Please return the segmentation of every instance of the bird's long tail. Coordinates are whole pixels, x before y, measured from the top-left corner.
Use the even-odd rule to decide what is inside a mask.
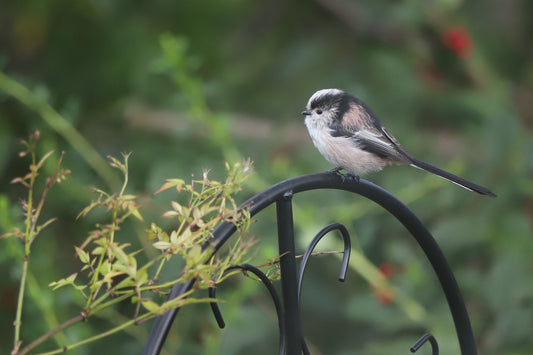
[[[498,196],[488,189],[484,187],[480,186],[462,178],[429,164],[411,157],[410,162],[411,166],[421,169],[434,174],[443,178],[464,188],[468,190],[476,192],[482,195],[486,195],[492,197]]]

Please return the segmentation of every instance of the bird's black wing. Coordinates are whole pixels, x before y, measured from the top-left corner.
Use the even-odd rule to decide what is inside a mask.
[[[339,123],[330,125],[331,133],[334,137],[343,137],[350,138],[357,147],[365,151],[372,153],[381,158],[384,159],[396,161],[410,161],[396,146],[395,142],[391,140],[387,134],[379,127],[381,129],[371,126],[359,126],[359,127],[343,125]]]
[[[337,113],[337,117],[330,122],[329,126],[331,133],[334,137],[345,137],[350,138],[357,147],[363,150],[371,153],[382,159],[398,162],[410,162],[409,154],[403,154],[404,149],[399,144],[398,142],[383,129],[377,117],[373,111],[361,101],[353,97],[349,97],[353,102],[348,109],[341,110]]]
[[[359,148],[379,156],[380,158],[395,161],[409,161],[398,149],[394,143],[378,130],[366,128],[355,132],[350,137]]]

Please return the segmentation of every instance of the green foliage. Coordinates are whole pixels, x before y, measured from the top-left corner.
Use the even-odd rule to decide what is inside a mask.
[[[79,322],[84,321],[105,309],[128,299],[136,305],[132,318],[109,330],[72,344],[62,344],[58,349],[47,353],[59,353],[115,333],[129,326],[136,325],[172,309],[194,303],[216,301],[208,298],[195,297],[193,293],[198,290],[214,287],[232,274],[225,271],[231,266],[241,264],[249,260],[247,255],[254,242],[251,238],[244,238],[250,225],[250,216],[246,209],[239,208],[232,198],[252,172],[250,161],[238,162],[232,165],[226,164],[228,175],[224,183],[208,179],[208,172],[204,171],[202,180],[194,180],[188,185],[183,179],[169,179],[156,193],[175,188],[178,194],[186,194],[186,204],[171,201],[172,209],[162,214],[164,218],[177,218],[179,227],[168,234],[153,221],[146,232],[153,248],[160,251],[155,257],[143,263],[140,258],[142,249],[130,252],[131,242],[120,240],[119,235],[125,222],[132,217],[144,223],[137,200],[137,196],[126,193],[129,177],[128,161],[130,154],[123,154],[123,161],[109,156],[110,165],[123,174],[123,184],[119,193],[111,194],[97,188],[92,189],[99,196],[80,212],[78,217],[85,217],[94,209],[105,209],[111,216],[107,223],[98,223],[80,246],[74,246],[75,253],[82,265],[80,272],[88,274],[86,280],[78,280],[78,272],[49,284],[54,291],[67,286],[78,292],[85,301],[85,305],[80,315],[74,317],[24,346],[20,336],[22,314],[31,247],[42,230],[53,222],[55,218],[40,223],[40,218],[47,195],[52,186],[63,181],[70,172],[60,168],[62,155],[53,174],[47,179],[39,200],[35,198],[37,180],[46,161],[54,152],[48,152],[38,161],[36,154],[36,144],[40,134],[37,130],[28,141],[22,141],[26,148],[18,155],[22,157],[29,155],[31,159],[29,173],[22,177],[13,179],[11,183],[19,183],[28,189],[28,198],[21,203],[25,213],[24,230],[14,227],[11,232],[1,235],[0,239],[14,237],[23,241],[24,253],[16,317],[13,354],[25,354],[58,332]],[[211,244],[214,228],[222,222],[228,222],[236,225],[239,237],[227,253],[213,254]],[[158,280],[166,265],[175,255],[183,259],[185,267],[178,277],[163,283]],[[174,284],[186,282],[192,279],[197,280],[192,290],[179,297],[169,300],[152,298],[167,295]]]
[[[28,267],[30,259],[31,247],[37,237],[43,229],[53,222],[55,218],[49,219],[41,223],[40,220],[47,194],[54,185],[63,181],[71,171],[60,169],[62,159],[62,155],[53,174],[47,178],[39,198],[36,195],[36,181],[44,164],[47,160],[54,152],[50,151],[38,160],[35,151],[37,141],[40,135],[40,131],[35,131],[28,140],[21,141],[25,148],[19,154],[20,157],[29,156],[31,161],[28,173],[22,177],[14,178],[10,183],[21,183],[28,191],[27,198],[21,201],[24,217],[24,231],[17,227],[13,227],[11,231],[0,236],[0,239],[11,237],[19,238],[23,245],[22,270],[20,280],[17,305],[16,317],[14,323],[15,330],[14,335],[13,352],[17,353],[22,343],[20,335],[22,312],[25,291],[28,274]]]

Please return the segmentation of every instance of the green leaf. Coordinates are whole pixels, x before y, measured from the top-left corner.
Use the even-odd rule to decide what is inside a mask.
[[[183,185],[185,184],[184,180],[180,179],[167,179],[166,182],[154,193],[157,194],[172,187],[176,187],[178,193],[180,193]]]
[[[141,286],[147,283],[148,281],[148,274],[146,269],[141,269],[139,270],[138,270],[135,276],[138,285]]]
[[[75,247],[76,253],[78,256],[78,257],[82,263],[87,264],[90,262],[90,258],[89,254],[82,249],[76,246]]]
[[[157,249],[163,250],[167,249],[171,247],[171,243],[163,241],[159,241],[154,243],[153,242],[152,246]]]
[[[94,248],[92,252],[93,255],[99,255],[105,252],[105,248],[99,246],[95,248]]]
[[[145,221],[144,220],[138,209],[138,208],[133,205],[129,204],[128,207],[128,211],[139,220],[141,221]]]
[[[156,314],[162,313],[163,310],[161,306],[154,302],[150,300],[148,300],[142,302],[143,307],[147,309],[150,312]]]
[[[75,273],[66,278],[61,279],[57,281],[49,283],[48,287],[49,286],[50,288],[51,286],[54,291],[57,290],[57,289],[67,285],[71,285],[75,286],[74,283],[75,278],[76,280],[77,274],[78,273]]]
[[[111,250],[113,255],[117,257],[122,264],[127,265],[129,262],[127,254],[123,251],[123,247],[124,249],[127,245],[128,244],[124,244],[120,246],[119,246],[115,243],[109,243],[108,245]]]

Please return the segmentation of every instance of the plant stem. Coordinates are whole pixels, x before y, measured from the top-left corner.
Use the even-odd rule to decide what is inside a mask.
[[[85,309],[88,313],[89,312],[89,308],[96,295],[96,288],[97,290],[96,284],[98,280],[99,272],[99,271],[103,262],[103,260],[107,251],[107,246],[106,244],[105,249],[102,253],[101,253],[98,264],[94,272],[90,287],[90,293],[87,299],[86,306],[85,304]]]
[[[28,255],[24,255],[23,262],[22,271],[19,289],[17,305],[15,322],[14,323],[15,328],[14,341],[14,349],[17,348],[20,341],[20,334],[21,322],[22,310],[24,295],[26,279],[28,264]]]
[[[90,288],[90,294],[87,300],[86,306],[85,308],[86,312],[89,312],[90,307],[98,292],[101,288],[96,286],[98,279],[100,275],[100,270],[103,263],[104,258],[107,253],[108,249],[108,244],[105,244],[105,250],[101,253],[98,264],[94,272]],[[116,222],[118,214],[118,207],[116,205],[113,209],[112,223],[111,226],[109,239],[109,243],[114,243],[114,236],[116,227]]]
[[[54,329],[60,325],[55,313],[52,305],[53,301],[48,297],[42,297],[46,292],[41,289],[37,280],[35,276],[30,269],[27,272],[27,286],[26,286],[28,294],[36,305],[40,311],[43,317],[47,327],[46,329]],[[67,342],[66,334],[60,333],[56,333],[54,337],[55,342],[59,346]]]
[[[26,353],[49,338],[53,336],[59,332],[87,318],[87,314],[86,316],[81,314],[63,323],[57,327],[46,333],[23,348],[17,355],[22,355]],[[93,314],[103,309],[112,305],[120,302],[132,296],[130,294],[118,297],[107,303],[106,303],[99,307],[96,307],[90,311]],[[80,345],[90,341],[87,339],[77,344]],[[88,339],[97,340],[99,336],[96,336]],[[137,318],[137,320],[141,320],[144,316]]]
[[[29,261],[30,249],[31,243],[33,239],[33,232],[37,216],[33,216],[33,192],[36,176],[36,172],[33,170],[35,166],[36,160],[35,154],[32,150],[31,155],[32,162],[30,167],[31,175],[29,185],[27,206],[26,207],[26,216],[25,225],[26,229],[24,237],[24,252],[21,277],[20,282],[17,304],[16,315],[14,323],[15,328],[14,339],[14,349],[18,348],[20,340],[21,321],[27,273]]]
[[[100,307],[96,307],[104,301],[113,293],[122,286],[122,283],[132,279],[129,275],[128,277],[123,280],[108,290],[102,295],[91,303],[91,313],[106,307],[111,304],[116,303],[116,302],[111,301],[107,303]],[[161,255],[156,258],[146,263],[139,271],[144,269],[148,269],[149,267],[153,265],[162,258],[164,258],[164,255]],[[128,294],[134,294],[130,289]],[[176,280],[172,282],[178,282]],[[141,289],[144,290],[144,288]],[[158,286],[161,287],[163,286]],[[156,288],[158,287],[153,287]]]
[[[57,354],[76,348],[80,346],[88,343],[105,337],[111,335],[124,329],[138,322],[143,321],[152,317],[155,317],[155,314],[151,313],[147,313],[135,319],[133,319],[118,326],[107,331],[73,344],[66,346],[62,348],[51,351],[50,352],[40,353],[40,355],[50,355]],[[32,349],[25,349],[29,347],[23,348],[24,352],[21,352],[21,355]],[[76,322],[74,322],[71,324],[66,325],[68,326]]]
[[[22,355],[25,354],[35,347],[43,342],[57,333],[70,326],[85,319],[85,317],[81,314],[65,322],[54,329],[44,334],[40,337],[35,340],[22,349],[18,354]]]
[[[129,292],[121,296],[116,297],[106,303],[104,303],[98,306],[99,305],[93,304],[91,310],[91,315],[97,312],[114,304],[120,303],[121,302],[126,299],[130,298],[131,296],[135,294],[134,290]]]

